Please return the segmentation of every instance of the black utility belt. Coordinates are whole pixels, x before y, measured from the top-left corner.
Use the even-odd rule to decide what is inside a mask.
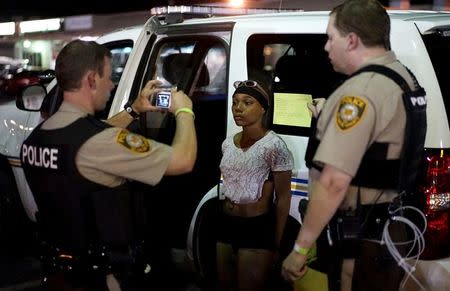
[[[346,211],[338,210],[330,222],[327,228],[327,236],[330,245],[340,248],[345,258],[351,258],[355,257],[359,249],[362,240],[381,240],[382,235],[385,224],[390,217],[389,210],[392,203],[379,203],[381,204],[359,205],[357,210],[353,211]]]

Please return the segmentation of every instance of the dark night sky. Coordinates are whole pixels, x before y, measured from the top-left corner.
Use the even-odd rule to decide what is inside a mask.
[[[6,21],[42,18],[88,14],[103,14],[144,10],[148,10],[156,6],[162,6],[167,5],[169,1],[155,0],[69,0],[3,0],[0,6],[0,22]],[[193,2],[193,1],[174,1],[170,1],[174,4]],[[195,1],[197,2],[209,2],[207,1]]]
[[[0,6],[0,22],[9,21],[17,21],[41,18],[58,17],[87,14],[103,14],[125,12],[143,10],[148,10],[156,6],[167,6],[169,2],[174,5],[209,4],[221,2],[226,2],[229,0],[135,0],[2,0]],[[297,0],[245,0],[251,6],[260,6],[261,3],[266,3],[270,2],[275,3],[279,1],[295,3],[302,3]],[[410,0],[411,4],[431,4],[434,0]],[[389,5],[389,0],[378,0],[385,5]],[[339,0],[328,0],[331,2],[335,2]],[[304,0],[307,1],[316,1],[314,0]]]

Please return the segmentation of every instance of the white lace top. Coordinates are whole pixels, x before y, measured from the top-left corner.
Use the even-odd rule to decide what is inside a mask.
[[[232,201],[238,203],[249,203],[257,201],[261,196],[263,184],[268,177],[271,171],[287,171],[293,169],[293,158],[291,153],[282,139],[271,130],[265,136],[256,142],[250,147],[245,149],[241,149],[234,144],[233,136],[227,137],[222,144],[222,150],[223,156],[220,164],[220,168],[223,176],[223,183],[224,195]]]

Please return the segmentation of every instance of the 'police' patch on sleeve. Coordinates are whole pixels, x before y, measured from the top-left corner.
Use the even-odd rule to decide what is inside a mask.
[[[116,142],[122,145],[133,152],[142,153],[148,152],[150,149],[150,145],[148,140],[144,137],[140,135],[132,133],[126,130],[122,129],[117,135],[116,140]]]
[[[366,102],[363,98],[355,96],[344,96],[341,100],[336,113],[336,122],[340,129],[346,130],[352,127],[358,123],[361,119],[363,114],[366,107]]]

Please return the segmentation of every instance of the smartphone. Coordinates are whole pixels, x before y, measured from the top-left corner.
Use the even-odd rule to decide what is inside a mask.
[[[164,89],[162,90],[157,92],[153,94],[152,100],[151,104],[156,107],[164,109],[169,109],[171,104],[171,93],[170,89]]]

